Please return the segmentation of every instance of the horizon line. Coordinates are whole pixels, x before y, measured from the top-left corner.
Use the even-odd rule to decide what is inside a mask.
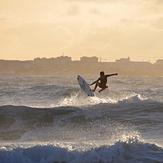
[[[91,59],[89,58],[94,58],[96,57],[98,60],[98,62],[109,62],[107,63],[111,62],[115,62],[119,60],[123,60],[121,59],[127,60],[128,58],[129,62],[147,62],[151,63],[149,58],[148,61],[144,59],[140,60],[130,60],[130,59],[129,55],[126,59],[125,57],[119,58],[115,59],[117,60],[111,61],[106,61],[108,59],[103,59],[103,58],[95,56],[90,56],[92,57],[86,56],[81,56],[79,60],[75,59],[77,60],[72,60],[72,58],[73,57],[63,55],[59,55],[61,56],[47,58],[45,57],[38,57],[31,59],[23,59],[25,60],[17,59],[0,59],[0,61],[35,61],[37,59],[41,59],[39,60],[44,59],[48,59],[46,60],[51,59],[55,59],[63,57],[67,57],[71,58],[71,60],[69,61],[81,61],[81,58],[85,57]],[[156,57],[157,58],[155,63],[159,60],[163,60],[162,58],[163,58],[163,57]],[[104,61],[102,60],[106,60]]]

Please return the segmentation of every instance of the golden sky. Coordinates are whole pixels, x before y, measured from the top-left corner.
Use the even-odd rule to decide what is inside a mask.
[[[72,60],[80,59],[81,56],[94,56],[101,57],[102,61],[115,61],[116,59],[129,57],[134,61],[149,61],[154,62],[158,59],[163,59],[163,0],[0,0],[0,59],[29,60],[38,57],[44,57],[49,58],[63,55],[72,57]]]

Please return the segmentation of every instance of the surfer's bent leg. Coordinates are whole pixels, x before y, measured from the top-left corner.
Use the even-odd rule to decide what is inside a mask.
[[[102,89],[98,91],[99,93],[109,87],[107,86],[103,87],[102,88]],[[101,88],[101,87],[100,86],[100,88]]]
[[[93,91],[94,93],[97,87],[98,85],[99,87],[99,83],[98,81],[95,85],[95,87]]]

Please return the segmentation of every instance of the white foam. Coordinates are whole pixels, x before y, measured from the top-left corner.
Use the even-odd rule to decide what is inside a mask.
[[[1,144],[0,149],[0,162],[3,163],[42,163],[56,162],[79,163],[88,163],[93,162],[91,163],[101,162],[105,163],[110,162],[129,162],[127,163],[134,162],[162,162],[163,160],[162,156],[163,152],[163,149],[153,144],[141,142],[138,138],[130,138],[125,141],[118,141],[114,143],[116,144],[110,145],[99,145],[95,143],[83,142],[79,143],[73,142],[58,142],[46,144],[45,143],[29,144],[9,144],[6,147]]]

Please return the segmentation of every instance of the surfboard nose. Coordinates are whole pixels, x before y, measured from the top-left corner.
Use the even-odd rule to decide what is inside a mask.
[[[90,88],[87,82],[79,75],[78,74],[77,79],[79,84],[82,90],[89,96],[94,96],[94,94],[92,90]]]
[[[79,80],[80,76],[79,74],[77,77],[77,80]]]

